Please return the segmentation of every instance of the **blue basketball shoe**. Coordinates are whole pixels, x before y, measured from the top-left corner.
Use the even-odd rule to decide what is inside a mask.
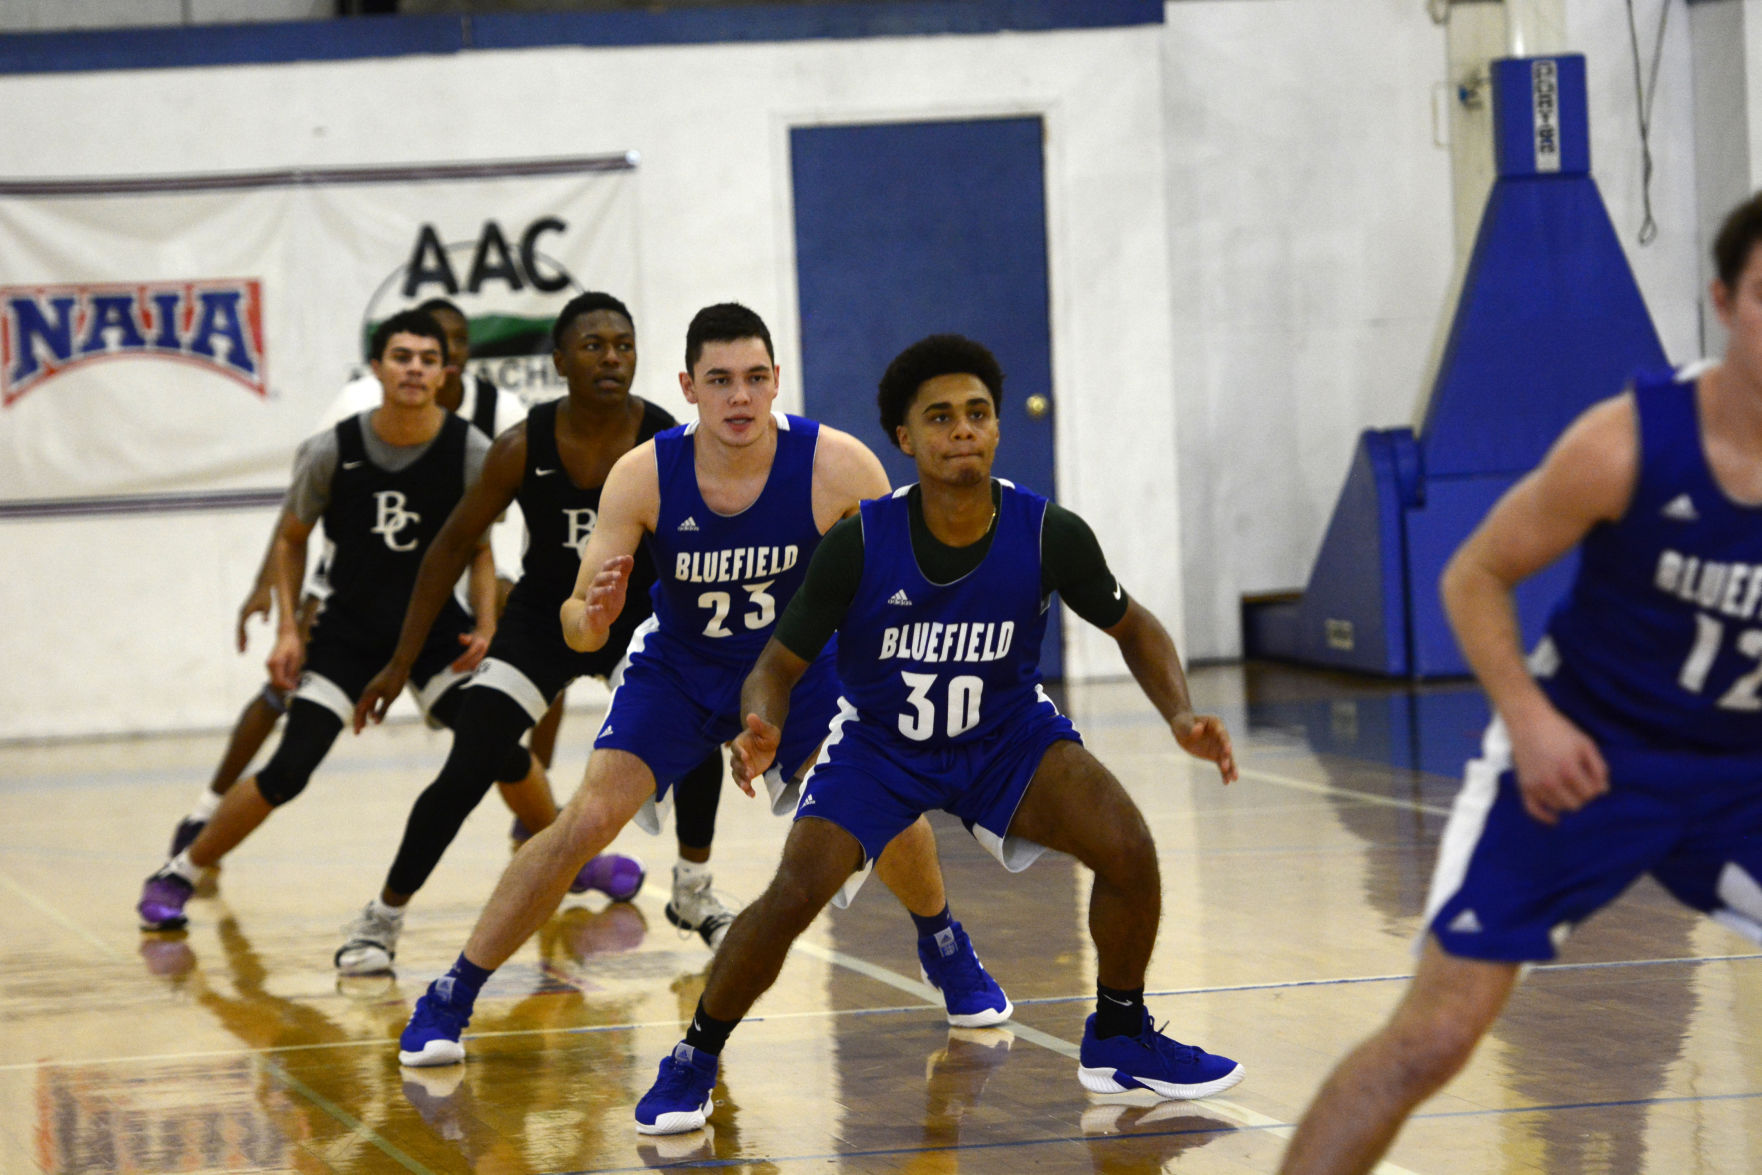
[[[1170,1099],[1196,1099],[1219,1093],[1239,1083],[1245,1075],[1241,1065],[1228,1058],[1211,1054],[1195,1046],[1181,1044],[1156,1029],[1147,1009],[1139,1032],[1134,1036],[1096,1037],[1094,1013],[1087,1020],[1079,1057],[1079,1080],[1087,1090],[1097,1093],[1118,1093],[1142,1087]]]
[[[952,921],[950,926],[932,935],[921,935],[918,940],[918,953],[924,981],[941,992],[944,998],[949,1024],[956,1027],[975,1028],[995,1026],[1009,1020],[1014,1008],[1001,988],[981,965],[967,935],[958,921]]]
[[[456,1064],[464,1061],[465,1053],[460,1037],[471,1016],[472,1008],[459,1006],[452,1001],[454,980],[450,974],[432,982],[423,996],[419,998],[410,1020],[400,1036],[399,1060],[402,1065],[416,1067]]]
[[[675,1134],[702,1128],[713,1107],[713,1090],[717,1080],[718,1056],[700,1052],[682,1041],[661,1061],[656,1082],[637,1104],[635,1114],[637,1131],[642,1134]]]

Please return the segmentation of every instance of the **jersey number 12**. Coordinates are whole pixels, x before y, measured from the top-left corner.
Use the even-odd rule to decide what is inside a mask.
[[[1723,642],[1724,624],[1698,612],[1695,617],[1697,625],[1696,640],[1679,674],[1679,684],[1691,693],[1700,693]],[[1762,684],[1762,664],[1757,669],[1736,680],[1716,704],[1721,709],[1750,712],[1762,709],[1762,698],[1758,697]],[[1762,629],[1750,629],[1738,634],[1736,645],[1741,654],[1762,662]]]

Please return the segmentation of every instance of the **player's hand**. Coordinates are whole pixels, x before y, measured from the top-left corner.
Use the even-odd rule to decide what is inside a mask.
[[[465,647],[461,655],[452,662],[450,667],[454,672],[469,673],[482,661],[492,640],[493,634],[473,630],[472,632],[459,634],[458,642]]]
[[[279,635],[266,663],[272,684],[279,690],[292,690],[297,686],[304,658],[304,643],[297,632],[284,632]]]
[[[268,584],[258,583],[242,602],[238,615],[236,627],[236,641],[237,649],[241,654],[247,649],[247,621],[254,616],[268,617],[271,611],[273,599],[272,590]]]
[[[1595,743],[1581,730],[1551,706],[1539,710],[1516,722],[1508,722],[1512,743],[1513,760],[1524,807],[1533,818],[1546,825],[1555,825],[1562,814],[1576,811],[1609,790],[1607,765]]]
[[[1191,755],[1210,761],[1217,765],[1224,784],[1229,784],[1239,777],[1228,730],[1221,719],[1212,715],[1196,715],[1182,711],[1171,723],[1171,730],[1179,745]]]
[[[382,722],[389,707],[404,689],[408,679],[408,672],[394,663],[383,668],[364,688],[356,705],[353,718],[353,732],[359,734],[370,721],[376,724]]]
[[[629,555],[620,555],[607,560],[591,582],[585,598],[586,606],[582,619],[582,627],[600,633],[607,631],[623,609],[634,559]]]
[[[755,714],[747,714],[746,729],[729,743],[731,771],[738,786],[750,797],[757,795],[752,782],[761,777],[775,759],[781,736],[780,728],[767,722]]]

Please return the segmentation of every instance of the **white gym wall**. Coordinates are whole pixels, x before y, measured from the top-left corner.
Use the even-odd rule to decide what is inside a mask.
[[[676,379],[686,322],[699,306],[729,297],[748,302],[772,323],[784,372],[785,405],[799,405],[787,131],[790,124],[1038,113],[1045,116],[1055,378],[1063,396],[1086,407],[1061,416],[1060,473],[1064,501],[1093,520],[1127,585],[1179,633],[1183,602],[1164,214],[1161,29],[1155,25],[1097,31],[623,49],[567,48],[290,65],[0,77],[0,103],[32,130],[0,140],[0,174],[72,177],[639,152],[641,288],[625,292],[637,316],[643,353],[637,391],[682,414]],[[272,514],[254,512],[0,523],[0,563],[32,571],[0,578],[0,613],[29,621],[10,628],[0,738],[226,725],[260,681],[266,636],[242,659],[229,651],[231,615],[260,555]],[[1087,633],[1071,643],[1070,667],[1079,675],[1122,671],[1110,642]],[[1156,542],[1142,542],[1146,517],[1156,519]],[[127,117],[93,118],[97,110],[127,111]]]
[[[673,378],[685,322],[701,303],[740,296],[768,316],[777,332],[788,403],[799,403],[786,130],[793,123],[1042,113],[1048,122],[1048,219],[1062,498],[1093,522],[1127,586],[1168,621],[1190,657],[1236,656],[1240,596],[1303,585],[1359,430],[1413,421],[1455,259],[1449,146],[1439,141],[1447,101],[1446,36],[1422,0],[1170,0],[1162,28],[626,49],[569,48],[330,63],[0,77],[0,171],[9,176],[81,177],[641,151],[641,392],[680,410]],[[261,678],[262,637],[244,659],[229,651],[231,617],[261,551],[270,515],[243,513],[0,523],[0,609],[7,618],[0,738],[225,726]],[[1703,209],[1698,203],[1696,144],[1717,116],[1696,108],[1692,25],[1741,28],[1743,77],[1762,78],[1762,0],[1672,0],[1652,122],[1654,244],[1640,248],[1640,157],[1625,6],[1608,0],[1567,0],[1566,46],[1589,58],[1593,171],[1673,360],[1700,352]],[[1078,676],[1121,672],[1107,642],[1074,624],[1069,670]],[[1762,131],[1762,98],[1754,81],[1733,94],[1749,137]],[[1660,0],[1635,0],[1643,56],[1649,62]],[[1757,151],[1742,171],[1757,185]]]

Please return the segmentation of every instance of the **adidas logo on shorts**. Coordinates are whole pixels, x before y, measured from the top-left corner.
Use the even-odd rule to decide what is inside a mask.
[[[677,526],[677,531],[682,532],[696,532],[700,529],[693,517],[689,517]]]
[[[1477,934],[1482,932],[1483,928],[1474,910],[1466,909],[1457,915],[1447,927],[1449,932],[1461,934]]]
[[[913,603],[901,588],[895,592],[886,602],[890,605],[909,606]]]

